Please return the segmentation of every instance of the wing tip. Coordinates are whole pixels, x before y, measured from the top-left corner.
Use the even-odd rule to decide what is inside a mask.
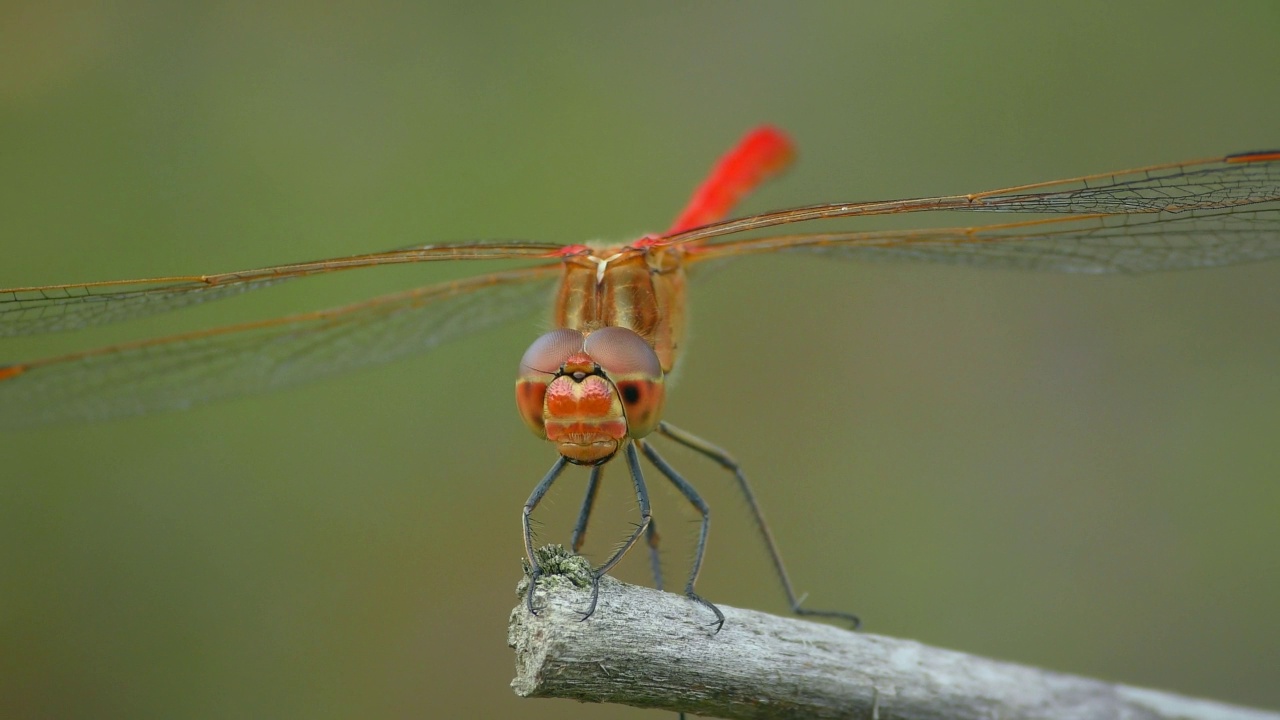
[[[1226,156],[1224,160],[1229,163],[1267,162],[1280,160],[1280,150],[1262,150],[1234,154]]]

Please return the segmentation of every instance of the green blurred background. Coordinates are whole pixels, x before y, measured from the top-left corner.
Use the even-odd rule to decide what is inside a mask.
[[[961,192],[1280,145],[1280,5],[1259,3],[1020,3],[507,5],[326,2],[120,3],[71,0],[0,4],[0,287],[225,270],[464,238],[622,239],[665,227],[714,159],[754,123],[775,122],[793,133],[802,154],[790,176],[752,197],[741,212],[820,202]],[[694,285],[692,346],[668,406],[668,419],[731,449],[749,470],[808,605],[859,611],[870,631],[1075,673],[1274,708],[1280,703],[1280,263],[1116,279],[913,265],[859,265],[799,256],[742,260]],[[298,389],[170,414],[91,425],[50,427],[0,436],[0,717],[17,718],[665,717],[652,712],[514,697],[504,628],[520,572],[519,508],[555,453],[524,430],[511,403],[516,360],[546,322],[538,315],[407,361]],[[4,342],[0,359],[20,360],[100,343],[311,308],[485,269],[407,267],[310,281],[159,318],[73,335]],[[675,449],[667,454],[704,492],[717,516],[701,588],[712,601],[776,611],[786,610],[740,502],[717,469]],[[672,492],[656,491],[670,575],[684,572],[697,523]],[[591,539],[598,558],[634,516],[634,501],[615,470]],[[586,473],[565,478],[542,511],[543,541],[566,541]],[[640,553],[619,568],[623,579],[648,582]]]

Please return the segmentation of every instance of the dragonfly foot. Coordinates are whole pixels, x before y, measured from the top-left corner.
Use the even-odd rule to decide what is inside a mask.
[[[599,596],[600,573],[592,573],[592,591],[591,600],[588,609],[582,613],[579,621],[584,621],[588,619],[593,615],[597,608]]]
[[[539,578],[542,574],[542,568],[535,566],[530,570],[529,577],[529,582],[526,593],[526,602],[529,613],[534,616],[538,616],[538,612],[534,606],[534,596]]]
[[[839,611],[833,611],[811,610],[803,608],[798,605],[792,607],[793,613],[800,616],[818,617],[831,619],[842,620],[850,624],[850,629],[856,631],[861,627],[861,620],[858,615],[851,613]]]
[[[718,634],[722,628],[725,622],[725,617],[721,610],[714,604],[698,595],[691,589],[686,589],[686,596],[692,600],[702,605],[710,610],[714,613],[716,620],[708,625],[714,627],[712,634]]]

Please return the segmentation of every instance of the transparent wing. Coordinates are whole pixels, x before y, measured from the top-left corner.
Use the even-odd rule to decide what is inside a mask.
[[[1235,207],[1280,199],[1280,152],[1255,152],[1187,163],[1171,164],[973,194],[880,202],[826,204],[780,211],[712,224],[647,243],[651,245],[695,245],[743,231],[819,219],[940,210],[998,212],[1113,214],[1175,213]],[[165,311],[309,275],[390,264],[471,259],[552,258],[565,249],[557,244],[516,242],[479,242],[427,246],[214,275],[171,277],[97,283],[41,286],[0,290],[0,337],[79,328]]]
[[[1280,203],[1265,203],[1218,210],[1193,210],[1175,213],[1095,215],[986,226],[929,230],[797,235],[735,241],[698,248],[690,257],[691,261],[776,251],[802,251],[863,260],[905,260],[1066,272],[1102,273],[1115,272],[1133,273],[1226,265],[1280,257]]]
[[[123,344],[0,368],[0,428],[23,428],[55,421],[90,421],[184,407],[213,400],[285,387],[423,352],[449,340],[519,317],[546,306],[546,292],[559,273],[557,264],[477,277],[379,297],[352,305],[293,316]]]
[[[563,247],[555,244],[516,242],[471,242],[414,247],[375,253],[210,275],[167,277],[131,280],[0,289],[0,337],[33,334],[76,329],[159,313],[272,285],[291,279],[347,270],[385,265],[454,260],[489,260],[551,257]]]
[[[975,194],[876,202],[825,204],[768,213],[708,225],[661,239],[660,245],[692,245],[744,231],[814,220],[941,210],[988,212],[1114,214],[1178,213],[1237,207],[1280,200],[1280,150],[1234,155],[1216,159],[1155,166],[1140,169],[1023,186]]]

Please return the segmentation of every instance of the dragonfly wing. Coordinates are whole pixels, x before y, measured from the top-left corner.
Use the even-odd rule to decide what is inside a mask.
[[[424,287],[324,311],[125,344],[0,368],[0,428],[13,429],[60,421],[88,421],[181,408],[200,403],[286,387],[427,351],[442,343],[528,314],[546,305],[546,292],[557,276],[553,265]]]
[[[673,245],[702,243],[741,232],[807,221],[933,211],[992,212],[1061,214],[1133,214],[1176,213],[1232,208],[1280,200],[1280,150],[1235,155],[1217,159],[1147,167],[1141,169],[1003,189],[983,193],[887,201],[824,204],[778,211],[719,222],[664,237],[660,244]]]
[[[160,313],[273,285],[291,279],[382,265],[461,260],[492,260],[546,258],[560,250],[560,244],[495,241],[416,246],[389,251],[210,275],[186,276],[6,289],[0,289],[0,337],[72,330]]]
[[[1088,177],[1077,180],[973,195],[967,207],[957,209],[985,212],[1082,213],[1145,213],[1231,207],[1275,200],[1280,196],[1280,159],[1274,152],[1232,156],[1216,161],[1154,167],[1138,171]]]
[[[285,278],[261,278],[256,280],[217,286],[209,285],[199,281],[150,283],[125,289],[91,285],[77,285],[0,291],[0,337],[26,335],[72,330],[151,315],[233,295],[281,282]]]
[[[704,247],[691,260],[775,251],[809,252],[859,260],[901,260],[1061,272],[1100,273],[1135,273],[1228,265],[1280,257],[1280,207],[1269,203],[1221,210],[1201,210],[1166,213],[1073,217],[978,227],[928,230],[800,235],[747,240]]]

